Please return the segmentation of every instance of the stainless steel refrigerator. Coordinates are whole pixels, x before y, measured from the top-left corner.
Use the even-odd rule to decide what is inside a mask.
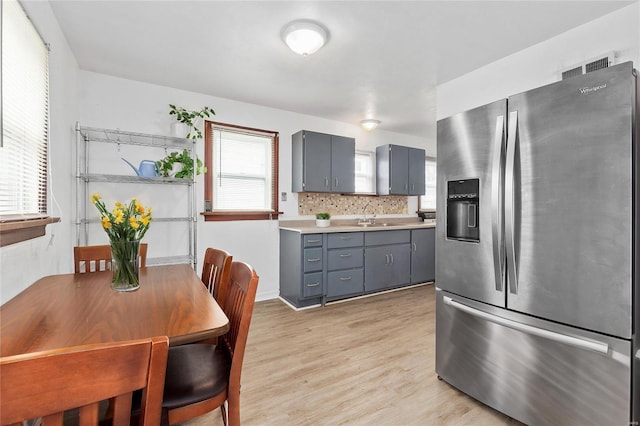
[[[628,425],[640,422],[640,336],[639,235],[638,114],[639,89],[632,63],[628,62],[538,88],[438,121],[437,138],[436,318],[436,372],[443,380],[480,401],[516,419],[531,425]]]

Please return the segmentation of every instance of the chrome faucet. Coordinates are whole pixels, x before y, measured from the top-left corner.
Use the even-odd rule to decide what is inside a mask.
[[[373,221],[369,221],[367,217],[366,212],[367,207],[371,204],[371,200],[365,204],[365,205],[362,211],[362,217],[359,221],[358,223],[359,225],[370,224],[375,224],[375,213],[373,216]]]

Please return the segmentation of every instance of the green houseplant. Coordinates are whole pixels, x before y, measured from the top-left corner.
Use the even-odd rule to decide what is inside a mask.
[[[195,170],[196,175],[199,175],[207,170],[200,159],[196,157],[195,165],[193,159],[190,155],[188,150],[184,149],[181,153],[177,152],[171,152],[164,158],[155,162],[155,167],[158,175],[164,177],[186,178],[189,179],[193,178]],[[181,166],[181,170],[180,168],[175,166]]]
[[[198,111],[190,111],[172,104],[169,104],[170,110],[169,115],[175,115],[177,122],[185,124],[188,128],[188,132],[186,135],[187,139],[202,139],[202,131],[196,127],[196,120],[200,118],[204,119],[216,114],[212,108],[206,106]]]
[[[316,226],[319,227],[329,227],[330,225],[330,217],[331,217],[330,213],[326,212],[319,212],[321,213],[316,213]]]

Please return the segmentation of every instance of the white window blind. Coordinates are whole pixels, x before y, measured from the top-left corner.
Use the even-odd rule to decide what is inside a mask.
[[[274,134],[270,134],[220,127],[213,125],[213,211],[272,211],[273,161],[273,152]]]
[[[355,193],[375,193],[374,180],[374,157],[373,152],[357,151],[355,155]]]
[[[0,146],[0,215],[47,214],[47,151],[49,110],[48,99],[48,50],[19,3],[14,0],[2,0],[2,142]]]
[[[425,164],[425,195],[420,196],[419,210],[435,210],[436,206],[437,182],[436,177],[436,158],[430,157],[426,157]]]

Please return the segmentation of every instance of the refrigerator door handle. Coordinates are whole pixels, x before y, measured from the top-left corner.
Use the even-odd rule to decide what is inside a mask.
[[[509,125],[507,143],[505,177],[505,243],[507,262],[507,269],[509,289],[512,294],[517,294],[518,290],[518,282],[516,264],[514,232],[514,213],[515,208],[514,203],[514,193],[515,187],[514,176],[516,144],[518,139],[517,135],[518,127],[518,111],[511,111],[508,118]]]
[[[503,291],[503,249],[502,226],[501,203],[502,199],[501,192],[501,176],[503,164],[504,144],[504,115],[499,115],[496,119],[495,133],[493,147],[492,172],[491,176],[492,182],[491,209],[492,207],[492,233],[493,253],[495,284],[495,289],[499,292]]]
[[[463,312],[508,328],[528,334],[587,350],[594,351],[604,355],[608,355],[609,345],[606,343],[583,339],[543,329],[525,324],[487,313],[454,300],[450,297],[444,295],[443,300],[445,304]]]

